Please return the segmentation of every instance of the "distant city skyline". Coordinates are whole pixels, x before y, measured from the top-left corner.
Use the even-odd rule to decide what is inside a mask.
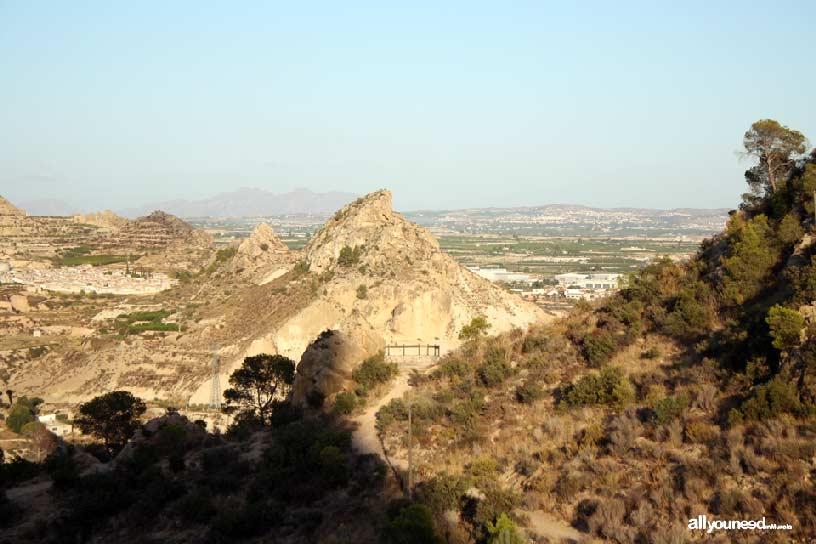
[[[755,120],[772,117],[816,140],[816,110],[810,102],[816,74],[806,68],[812,44],[808,1],[787,1],[754,5],[734,2],[622,2],[480,4],[472,2],[385,4],[372,2],[287,4],[270,2],[202,3],[189,1],[113,4],[101,2],[47,3],[1,0],[0,15],[0,193],[16,203],[55,199],[85,212],[106,209],[120,210],[174,199],[198,200],[246,186],[282,194],[296,188],[364,194],[383,187],[392,190],[396,210],[510,207],[561,203],[602,207],[683,208],[734,208],[747,188],[741,175],[750,163],[740,158],[742,134]]]

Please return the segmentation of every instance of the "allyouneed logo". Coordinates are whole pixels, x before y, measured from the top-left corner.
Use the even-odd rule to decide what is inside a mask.
[[[690,519],[688,523],[688,529],[693,530],[704,530],[709,534],[716,530],[792,530],[791,524],[783,524],[767,523],[765,516],[758,520],[709,520],[707,515],[701,515],[694,518]]]

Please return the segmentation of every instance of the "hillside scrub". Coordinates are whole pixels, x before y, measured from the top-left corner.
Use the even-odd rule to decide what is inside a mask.
[[[484,508],[491,499],[471,499],[464,490],[488,494],[489,483],[473,480],[474,451],[482,451],[478,466],[491,466],[500,489],[521,494],[525,503],[565,520],[589,536],[621,542],[672,542],[686,538],[685,512],[705,512],[748,519],[763,516],[793,524],[794,530],[784,538],[808,538],[816,534],[816,489],[808,477],[816,436],[816,325],[811,304],[816,298],[816,245],[810,241],[814,226],[813,192],[816,188],[816,152],[800,157],[799,134],[767,119],[752,126],[746,136],[746,150],[760,161],[745,173],[750,189],[722,233],[702,243],[696,256],[684,263],[660,258],[632,275],[624,288],[603,301],[577,306],[571,315],[553,325],[491,337],[475,334],[419,382],[413,395],[424,407],[415,424],[421,438],[413,456],[423,477],[417,497],[430,507],[438,527],[447,527],[446,511],[455,510],[461,519],[458,527],[477,542],[490,541],[488,529],[505,523],[502,512],[513,518],[513,512]],[[380,412],[382,440],[392,455],[404,454],[407,419],[402,401],[394,401]],[[760,135],[768,131],[785,141],[789,136],[796,146],[763,149]],[[474,524],[474,506],[483,522]]]

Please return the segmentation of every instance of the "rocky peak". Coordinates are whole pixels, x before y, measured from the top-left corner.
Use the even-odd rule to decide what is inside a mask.
[[[171,233],[182,235],[190,233],[194,230],[192,226],[175,216],[160,210],[156,210],[149,215],[136,219],[133,224],[141,226],[155,226]]]
[[[25,216],[26,212],[22,209],[18,208],[6,199],[0,195],[0,216]]]
[[[393,211],[391,191],[379,190],[358,199],[337,212],[316,234],[305,248],[306,259],[311,271],[318,273],[335,267],[341,257],[341,252],[355,251],[353,260],[362,264],[371,265],[415,259],[425,259],[440,252],[438,244],[428,231],[412,223]]]
[[[278,237],[270,226],[265,223],[260,223],[254,230],[251,235],[240,244],[237,251],[237,255],[255,259],[261,258],[265,255],[273,253],[277,253],[288,252],[288,248]]]

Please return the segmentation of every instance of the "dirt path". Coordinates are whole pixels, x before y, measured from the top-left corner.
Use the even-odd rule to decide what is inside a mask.
[[[560,542],[580,542],[586,535],[581,533],[571,526],[549,514],[539,510],[520,511],[529,518],[529,524],[528,528],[536,535]]]
[[[404,370],[396,377],[389,392],[373,405],[366,408],[363,413],[352,419],[358,425],[352,435],[352,445],[359,453],[379,455],[387,463],[392,463],[387,457],[382,447],[376,428],[376,413],[385,405],[395,398],[402,398],[409,388],[408,381],[408,370]],[[391,465],[402,469],[402,463],[395,462]]]

